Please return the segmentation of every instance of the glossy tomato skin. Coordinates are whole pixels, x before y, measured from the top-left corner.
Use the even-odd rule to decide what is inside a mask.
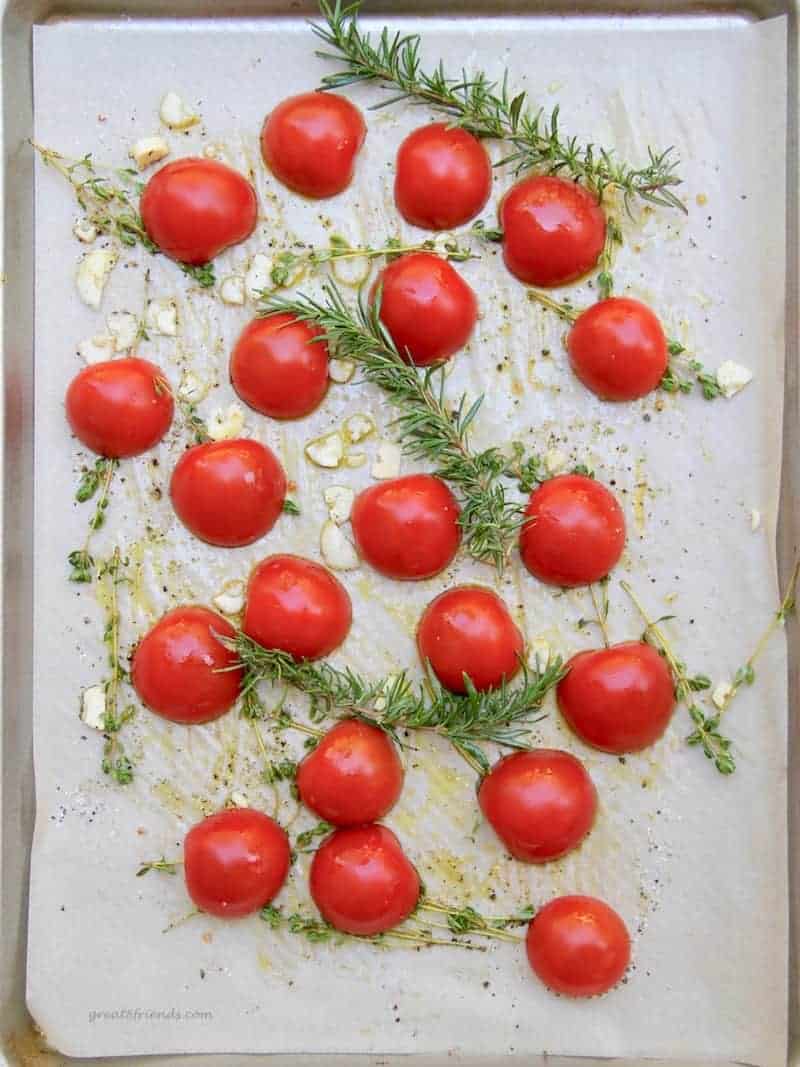
[[[492,184],[492,166],[486,149],[476,137],[464,129],[437,122],[417,129],[406,137],[398,150],[394,191],[396,206],[407,222],[428,230],[446,230],[466,223],[482,210],[490,196]]]
[[[520,549],[523,562],[529,571],[543,582],[564,587],[573,587],[592,583],[606,576],[618,561],[624,548],[626,532],[624,515],[615,497],[609,490],[592,478],[581,475],[560,475],[545,482],[532,493],[525,511],[525,522],[520,537]]]
[[[290,849],[286,833],[275,821],[261,812],[247,808],[230,808],[206,818],[189,831],[184,842],[184,868],[187,890],[194,903],[203,911],[222,918],[238,918],[251,914],[268,904],[277,894],[285,882],[290,867]]]
[[[417,632],[418,651],[423,662],[429,661],[433,671],[444,687],[456,693],[464,693],[466,689],[463,676],[467,675],[478,691],[491,689],[512,678],[519,671],[524,644],[522,633],[513,621],[504,602],[491,590],[478,586],[464,585],[446,591],[435,598],[422,615]]]
[[[241,438],[206,443],[194,446],[183,453],[174,470],[170,486],[171,499],[178,518],[196,536],[207,543],[223,547],[235,547],[249,544],[263,536],[272,528],[281,513],[286,491],[286,480],[282,466],[270,449],[254,440]]]
[[[513,753],[501,759],[481,782],[478,794],[481,811],[515,859],[531,863],[543,863],[559,858],[578,846],[592,828],[597,808],[597,792],[583,764],[568,752],[550,749],[535,749]]]
[[[419,900],[421,885],[416,870],[404,853],[396,836],[386,827],[375,825],[337,830],[325,840],[314,855],[310,872],[310,889],[313,900],[326,921],[340,931],[361,936],[372,936],[394,928],[411,914]]]
[[[439,478],[425,474],[415,474],[381,482],[361,492],[355,500],[350,517],[356,545],[360,556],[382,575],[399,580],[418,580],[428,578],[442,571],[455,557],[460,543],[459,506],[448,486]]]
[[[164,615],[139,642],[132,659],[131,678],[134,687],[142,702],[158,715],[173,722],[188,724],[208,722],[226,713],[238,699],[244,671],[236,668],[237,656],[222,645],[216,635],[233,639],[235,630],[226,619],[205,607],[192,605],[177,608]]]
[[[328,385],[328,348],[324,341],[319,340],[319,331],[288,313],[253,320],[238,338],[230,359],[230,373],[233,386],[239,396],[251,407],[265,415],[278,419],[293,419],[303,417],[317,408],[325,396]]]
[[[371,300],[375,300],[380,288],[381,296],[380,317],[402,356],[418,366],[426,366],[447,359],[466,344],[477,320],[477,299],[472,289],[446,260],[432,253],[416,252],[399,256],[382,270],[371,290]]]
[[[586,387],[602,399],[614,401],[628,401],[642,397],[658,387],[668,365],[668,348],[663,329],[656,315],[645,305],[633,299],[611,297],[592,305],[577,318],[567,337],[567,347],[573,371]]]
[[[675,706],[674,683],[665,659],[648,643],[632,641],[605,648],[578,653],[567,663],[567,673],[557,687],[558,705],[566,721],[581,740],[596,748],[616,754],[638,751],[652,744],[661,737],[668,725]]]
[[[395,745],[386,733],[377,727],[358,720],[345,720],[334,726],[302,761],[297,772],[296,782],[301,801],[321,818],[337,827],[357,826],[374,822],[383,817],[395,804],[402,790],[404,771]]]
[[[366,126],[361,112],[346,98],[329,92],[307,92],[284,100],[266,118],[261,135],[261,146],[264,162],[278,180],[292,190],[310,198],[327,198],[340,193],[351,183],[357,155],[366,137]]]
[[[283,650],[298,659],[316,659],[329,654],[343,642],[349,631],[352,619],[351,601],[346,590],[327,568],[298,556],[285,554],[269,556],[256,566],[249,580],[243,628],[245,633],[266,648]]]
[[[163,437],[171,425],[174,409],[172,394],[161,370],[148,361],[134,356],[91,364],[84,368],[72,380],[66,393],[66,414],[71,429],[83,444],[100,455],[111,458],[124,458],[138,455],[155,446]]]
[[[238,171],[218,161],[202,158],[187,157],[166,165],[150,178],[141,197],[140,208],[143,223],[149,237],[164,253],[177,261],[191,265],[200,265],[209,262],[225,249],[246,239],[254,230],[257,219],[257,200],[253,187]]]
[[[572,997],[589,997],[606,993],[622,979],[630,960],[630,937],[623,921],[615,911],[602,901],[588,896],[564,896],[553,900],[539,910],[529,924],[526,939],[526,949],[531,968],[550,990]]]
[[[564,285],[581,277],[596,265],[605,243],[606,219],[596,197],[577,183],[556,177],[538,176],[524,179],[512,187],[501,202],[499,216],[504,235],[503,246],[504,260],[509,271],[526,284],[544,287]]]

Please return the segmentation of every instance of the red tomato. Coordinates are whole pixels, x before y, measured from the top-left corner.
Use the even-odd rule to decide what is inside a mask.
[[[374,726],[358,720],[347,720],[339,723],[326,733],[315,749],[303,759],[298,769],[296,781],[301,801],[322,819],[336,826],[354,826],[373,822],[381,818],[393,807],[401,792],[404,774],[401,762],[394,744],[385,732]]]
[[[525,512],[526,521],[520,536],[520,551],[525,566],[536,577],[549,584],[567,587],[589,584],[606,576],[619,560],[625,544],[625,522],[623,513],[614,495],[594,479],[581,475],[560,475],[545,482],[532,493]]]
[[[477,319],[477,300],[472,289],[445,259],[427,251],[402,255],[388,264],[381,272],[371,290],[370,298],[374,301],[381,287],[380,317],[402,356],[418,366],[425,366],[447,359],[466,344]]]
[[[499,216],[504,235],[503,247],[506,266],[518,278],[527,284],[545,287],[564,285],[581,277],[596,265],[605,243],[606,219],[595,195],[573,181],[551,176],[537,176],[524,179],[512,187],[501,202]]]
[[[669,723],[675,703],[673,678],[664,659],[648,643],[633,641],[606,648],[578,653],[569,661],[567,675],[556,688],[559,707],[568,724],[582,740],[596,748],[617,754],[640,750],[654,743],[663,733]]]
[[[490,195],[492,183],[492,165],[484,146],[475,136],[463,129],[442,123],[433,123],[414,131],[403,140],[398,151],[394,191],[396,206],[408,223],[430,230],[442,230],[462,225],[482,210]]]
[[[290,864],[290,850],[286,833],[273,819],[258,811],[247,808],[232,808],[208,817],[188,831],[184,845],[184,869],[187,888],[190,896],[200,910],[222,918],[236,918],[248,915],[262,908],[274,898],[285,882]]]
[[[195,536],[213,545],[232,547],[250,544],[268,532],[273,526],[281,512],[286,490],[286,481],[283,468],[275,456],[267,447],[252,439],[231,439],[197,445],[184,452],[174,469],[170,486],[171,499],[178,518]]]
[[[433,671],[443,686],[456,693],[466,693],[464,678],[465,673],[479,691],[491,689],[512,678],[520,668],[520,659],[524,646],[523,636],[511,617],[502,599],[489,589],[465,584],[442,593],[428,605],[419,623],[417,634],[418,651],[423,662],[429,661]]]
[[[550,749],[535,749],[513,753],[501,759],[481,782],[478,794],[481,810],[497,834],[516,859],[532,863],[542,863],[559,858],[578,846],[592,828],[596,814],[597,796],[594,785],[583,764],[568,752]]]
[[[170,611],[155,624],[140,641],[133,655],[131,670],[132,683],[140,699],[153,711],[164,718],[179,723],[203,723],[217,718],[229,710],[237,700],[243,676],[242,669],[231,670],[237,663],[237,656],[222,645],[216,635],[233,638],[236,632],[226,619],[205,607],[187,606]]]
[[[245,633],[266,648],[282,650],[297,658],[316,659],[329,654],[343,642],[349,631],[352,619],[351,601],[346,590],[328,569],[299,555],[271,555],[256,566],[249,580],[243,628]]]
[[[143,223],[149,237],[165,254],[178,261],[192,265],[200,265],[209,262],[225,249],[248,238],[255,228],[257,217],[257,200],[253,187],[238,171],[218,161],[189,157],[167,164],[150,178],[141,197],[140,208]]]
[[[386,481],[364,490],[355,500],[352,511],[351,522],[357,548],[362,558],[383,575],[400,580],[415,580],[428,578],[440,572],[452,561],[460,545],[459,507],[451,491],[441,479],[428,474],[415,474]]]
[[[650,309],[638,301],[627,298],[609,298],[592,305],[577,318],[567,337],[567,347],[573,372],[589,389],[602,399],[616,401],[634,400],[645,395],[657,387],[667,369],[668,361],[667,342],[659,320]]]
[[[100,455],[112,458],[121,458],[135,456],[155,446],[163,437],[171,425],[174,407],[171,391],[160,369],[147,361],[134,356],[96,363],[85,367],[71,381],[66,394],[66,414],[71,429],[84,445]]]
[[[309,414],[322,402],[328,387],[328,348],[324,341],[318,340],[321,331],[289,314],[254,319],[244,330],[237,341],[230,359],[231,381],[237,393],[248,405],[261,413],[277,419],[293,419]]]
[[[390,930],[407,918],[417,905],[421,890],[421,884],[415,868],[405,855],[397,838],[389,829],[379,825],[337,830],[326,839],[315,853],[310,870],[310,892],[315,903],[325,920],[339,930],[353,935],[371,936]]]
[[[630,958],[630,938],[624,923],[617,913],[601,900],[585,896],[565,896],[554,899],[538,911],[529,924],[526,940],[527,954],[531,968],[551,990],[573,997],[589,997],[605,993],[618,983],[626,971]]]
[[[285,99],[266,118],[261,135],[261,148],[265,164],[280,181],[294,191],[311,198],[327,198],[342,192],[352,180],[356,156],[363,144],[366,134],[366,126],[361,112],[346,98],[327,92],[308,92]]]

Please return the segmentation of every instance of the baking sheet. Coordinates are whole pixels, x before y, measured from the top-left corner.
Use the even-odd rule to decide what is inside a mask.
[[[98,780],[100,741],[76,720],[79,689],[102,678],[101,610],[88,593],[64,582],[64,557],[82,539],[87,513],[70,503],[76,472],[86,458],[72,448],[62,419],[63,388],[77,368],[76,342],[101,330],[103,321],[79,304],[69,275],[80,250],[71,237],[72,207],[54,175],[40,170],[37,188],[37,622],[35,718],[38,815],[33,860],[28,988],[31,1011],[57,1049],[82,1056],[181,1051],[435,1052],[704,1057],[773,1064],[786,1055],[785,658],[781,640],[772,643],[755,688],[739,695],[726,725],[735,740],[740,768],[728,782],[682,743],[687,721],[681,711],[659,747],[624,764],[580,748],[552,713],[535,736],[581,753],[601,791],[599,824],[580,853],[538,871],[511,864],[476,815],[472,775],[446,749],[426,740],[408,755],[407,790],[390,818],[433,893],[499,910],[569,891],[596,892],[618,908],[635,934],[635,966],[626,985],[603,1000],[575,1003],[551,997],[529,976],[521,949],[503,945],[486,953],[377,951],[370,946],[315,947],[265,929],[256,919],[230,925],[199,917],[161,933],[190,908],[180,878],[132,879],[139,859],[178,852],[185,829],[235,790],[268,806],[249,725],[232,716],[189,733],[141,712],[127,736],[138,761],[135,785],[123,790]],[[571,378],[560,355],[560,326],[533,307],[493,257],[461,267],[481,295],[483,317],[469,350],[455,361],[447,389],[491,398],[475,432],[475,445],[496,441],[498,432],[559,447],[615,481],[629,517],[630,537],[623,569],[657,613],[675,592],[673,634],[694,670],[726,676],[747,656],[777,599],[773,551],[779,471],[782,380],[784,19],[757,25],[709,20],[501,20],[482,22],[426,21],[429,58],[510,71],[543,103],[560,102],[569,129],[642,159],[647,143],[679,145],[691,212],[687,221],[662,212],[625,225],[628,240],[615,269],[618,289],[655,303],[671,329],[711,366],[732,357],[756,369],[756,382],[731,403],[664,398],[617,409],[598,403]],[[252,242],[223,256],[220,278],[274,240],[326,241],[331,230],[374,241],[398,231],[387,164],[403,134],[424,119],[424,112],[394,109],[373,116],[356,183],[341,199],[316,205],[288,197],[259,164],[255,134],[268,107],[328,69],[310,59],[311,39],[300,22],[115,24],[67,22],[36,28],[36,138],[65,152],[121,163],[133,138],[156,131],[159,96],[173,88],[199,107],[204,124],[188,136],[172,136],[174,156],[213,141],[237,165],[254,172],[265,217]],[[314,416],[286,429],[248,412],[247,431],[280,451],[303,511],[251,548],[222,554],[183,537],[165,499],[153,500],[182,444],[176,435],[156,456],[127,462],[97,546],[127,545],[138,574],[133,596],[123,602],[125,647],[162,611],[186,599],[208,600],[228,577],[242,577],[263,554],[289,549],[316,557],[324,485],[369,482],[368,470],[327,475],[304,464],[301,444],[358,411],[371,410],[383,427],[390,415],[364,387],[337,387]],[[355,624],[337,659],[371,674],[413,661],[412,628],[425,603],[450,580],[493,582],[489,571],[463,560],[449,574],[411,588],[383,582],[364,570],[343,577],[354,601]],[[140,346],[176,381],[187,364],[219,381],[202,410],[229,403],[225,354],[250,312],[221,307],[207,294],[191,292],[174,265],[149,260],[152,294],[179,299],[181,337]],[[531,639],[543,635],[565,655],[593,641],[575,625],[590,609],[582,593],[559,596],[515,570],[499,587]],[[125,253],[106,294],[103,311],[139,309],[143,295],[139,256]],[[620,640],[640,630],[613,580],[612,634]],[[302,861],[284,897],[305,899]],[[749,508],[763,512],[763,530],[749,534]],[[140,85],[145,56],[155,84]],[[365,105],[375,94],[363,89],[352,96]]]

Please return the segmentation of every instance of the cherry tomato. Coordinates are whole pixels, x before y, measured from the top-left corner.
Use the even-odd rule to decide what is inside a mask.
[[[433,671],[443,686],[456,693],[466,693],[464,678],[465,673],[475,688],[480,691],[491,689],[512,678],[520,668],[520,659],[524,646],[523,636],[511,617],[502,599],[489,589],[465,584],[442,593],[428,605],[419,623],[417,634],[418,651],[423,662],[429,661]]]
[[[373,822],[381,818],[393,807],[401,792],[404,772],[395,746],[386,733],[375,726],[358,720],[344,720],[328,731],[313,751],[304,758],[298,769],[296,781],[301,801],[322,819],[336,826],[354,826]]]
[[[261,413],[277,419],[294,419],[308,414],[320,404],[328,388],[328,348],[324,341],[318,340],[321,332],[288,313],[253,320],[244,330],[237,341],[230,358],[230,373],[233,386],[237,393],[248,405]]]
[[[583,764],[568,752],[551,749],[535,749],[513,753],[501,759],[481,782],[478,794],[481,810],[498,836],[516,859],[531,863],[543,863],[559,858],[578,846],[592,828],[596,814],[597,796],[594,785]]]
[[[526,521],[520,536],[520,551],[525,566],[536,577],[549,584],[568,587],[592,583],[606,576],[619,560],[625,544],[625,522],[623,513],[614,495],[594,479],[581,475],[560,475],[545,482],[532,493],[525,512]]]
[[[171,425],[174,407],[171,391],[160,369],[147,361],[134,356],[95,363],[84,368],[72,380],[66,393],[66,414],[71,429],[84,445],[100,455],[112,458],[122,458],[138,455],[155,446],[163,437]]]
[[[522,180],[511,188],[501,202],[499,216],[504,235],[503,247],[505,263],[511,273],[527,284],[545,287],[563,285],[579,278],[595,266],[604,247],[606,228],[605,216],[595,196],[575,182],[556,177],[537,176]]]
[[[202,606],[185,606],[170,611],[159,620],[139,642],[132,659],[131,680],[140,700],[161,717],[177,723],[204,723],[220,717],[232,707],[238,697],[244,671],[235,668],[238,656],[219,642],[217,635],[234,639],[235,631],[228,621],[216,613]]]
[[[586,743],[596,748],[617,754],[640,750],[654,743],[665,731],[675,706],[674,683],[665,660],[647,643],[635,641],[579,653],[568,662],[568,674],[557,686],[557,698],[560,710],[570,727]]]
[[[192,265],[201,265],[209,262],[225,249],[248,238],[255,228],[257,217],[257,200],[253,187],[237,170],[215,160],[189,157],[167,164],[150,178],[141,197],[140,208],[143,223],[149,237],[164,253],[177,261]]]
[[[475,136],[463,129],[442,123],[433,123],[414,131],[403,140],[398,151],[394,191],[396,207],[408,223],[430,230],[445,230],[464,224],[480,212],[489,198],[492,182],[492,165],[485,147]]]
[[[250,808],[231,808],[206,818],[189,831],[184,842],[184,868],[187,890],[194,903],[203,911],[222,918],[238,918],[251,914],[268,904],[277,894],[285,882],[290,867],[290,849],[286,832],[269,816]]]
[[[299,555],[271,555],[256,566],[249,580],[243,628],[245,633],[266,648],[282,650],[297,658],[316,659],[329,654],[343,642],[349,631],[352,619],[351,601],[346,590],[328,569]]]
[[[403,255],[389,263],[380,274],[371,291],[371,300],[375,300],[380,286],[381,292],[380,317],[402,356],[420,367],[447,359],[465,345],[477,320],[477,300],[472,289],[445,259],[429,252],[415,252]]]
[[[231,439],[197,445],[184,452],[174,469],[170,486],[171,499],[178,518],[195,536],[213,545],[232,547],[250,544],[268,532],[273,526],[281,512],[286,490],[286,479],[281,464],[268,448],[253,439]]]
[[[616,401],[634,400],[645,395],[657,387],[667,369],[668,359],[667,342],[659,320],[650,309],[638,301],[628,298],[609,298],[592,305],[577,318],[567,337],[567,347],[573,371],[583,384],[602,399]]]
[[[415,474],[386,481],[368,488],[358,495],[353,506],[351,520],[356,545],[362,558],[383,575],[399,580],[415,580],[428,578],[440,572],[452,561],[460,545],[459,507],[451,491],[441,479],[427,474]]]
[[[605,993],[618,983],[626,971],[630,958],[630,938],[624,922],[616,912],[601,900],[586,896],[564,896],[553,900],[539,910],[529,924],[526,940],[527,954],[531,968],[551,990],[573,997],[589,997]]]
[[[397,838],[390,830],[380,825],[337,830],[326,839],[314,855],[310,871],[310,893],[324,919],[340,931],[360,936],[372,936],[394,928],[411,914],[418,902],[421,886],[417,871],[405,855]]]
[[[366,126],[361,112],[346,98],[329,92],[307,92],[284,100],[266,118],[261,135],[261,148],[265,164],[282,183],[294,191],[311,198],[327,198],[342,192],[352,180],[356,157],[363,144],[366,134]]]

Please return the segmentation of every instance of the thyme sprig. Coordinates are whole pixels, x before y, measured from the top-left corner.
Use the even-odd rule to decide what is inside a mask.
[[[507,498],[507,490],[501,479],[509,460],[497,447],[474,453],[469,446],[469,430],[482,405],[483,395],[470,404],[464,394],[454,407],[445,400],[443,367],[433,367],[421,372],[403,359],[380,319],[380,296],[370,305],[360,296],[356,310],[349,309],[335,284],[327,280],[320,301],[299,293],[292,298],[268,297],[262,305],[261,314],[268,315],[285,312],[318,326],[331,349],[339,356],[352,360],[360,369],[364,380],[380,388],[399,411],[392,424],[409,456],[434,462],[437,474],[458,490],[462,505],[460,521],[467,550],[474,557],[503,571],[522,521],[520,505]]]
[[[79,503],[83,503],[94,498],[99,493],[95,508],[89,520],[87,535],[82,547],[69,553],[67,559],[70,569],[69,580],[78,583],[87,583],[92,581],[95,566],[95,562],[90,552],[90,546],[93,533],[105,524],[105,513],[109,503],[111,483],[120,462],[116,459],[100,457],[96,460],[94,466],[84,470],[75,493],[75,500]]]
[[[405,672],[372,682],[350,669],[339,670],[323,662],[298,661],[283,651],[266,649],[241,632],[234,639],[218,638],[236,653],[246,673],[243,689],[243,702],[262,680],[287,684],[310,696],[310,718],[315,724],[326,718],[360,717],[396,736],[398,731],[406,729],[434,732],[447,739],[479,775],[489,772],[490,764],[481,744],[487,742],[514,749],[528,748],[528,731],[548,692],[564,675],[561,658],[554,657],[543,671],[523,664],[521,682],[513,686],[504,684],[494,690],[479,693],[467,680],[467,692],[462,695],[445,690],[431,673],[422,684],[415,684]],[[276,718],[279,723],[285,713],[279,708]],[[287,725],[297,728],[303,726],[291,720]],[[262,715],[268,714],[261,703]]]
[[[205,421],[198,415],[196,405],[183,396],[179,388],[175,391],[164,375],[154,378],[154,388],[157,394],[170,393],[183,421],[184,427],[189,435],[194,438],[195,443],[200,444],[206,443],[212,440]]]
[[[128,560],[123,560],[119,548],[115,548],[114,553],[98,570],[98,580],[105,583],[105,597],[107,605],[107,618],[103,639],[108,651],[109,676],[104,683],[105,706],[103,731],[105,739],[101,764],[101,770],[120,785],[129,784],[133,779],[133,766],[119,738],[121,728],[135,716],[135,706],[129,705],[120,713],[118,709],[119,684],[127,680],[128,675],[121,662],[119,634],[120,616],[117,591],[119,585],[128,581],[125,569]]]
[[[634,199],[687,211],[673,189],[681,184],[672,148],[659,152],[649,148],[646,166],[632,167],[604,148],[566,136],[560,131],[558,106],[548,114],[542,109],[529,109],[526,93],[510,94],[506,73],[500,83],[492,81],[482,72],[449,76],[441,61],[431,72],[422,69],[420,35],[392,33],[385,27],[375,39],[358,27],[359,0],[319,0],[324,23],[312,23],[312,29],[326,47],[316,54],[339,64],[342,69],[323,78],[321,88],[337,90],[354,83],[376,81],[382,88],[397,90],[375,107],[383,107],[401,100],[425,105],[447,116],[451,122],[480,137],[506,141],[511,149],[498,165],[509,164],[516,173],[531,169],[547,173],[564,175],[583,183],[601,198],[607,189],[619,190],[629,212]]]

